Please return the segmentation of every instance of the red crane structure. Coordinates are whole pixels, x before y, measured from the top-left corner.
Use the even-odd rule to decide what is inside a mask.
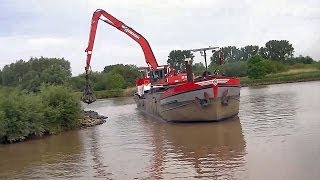
[[[89,38],[88,45],[85,51],[87,54],[86,64],[85,68],[86,82],[82,99],[84,102],[89,104],[95,101],[96,99],[94,95],[91,87],[89,83],[88,77],[90,72],[90,65],[92,54],[92,52],[95,40],[96,32],[99,20],[101,20],[106,23],[116,28],[124,33],[139,44],[143,51],[145,58],[146,62],[151,70],[157,71],[157,69],[161,69],[162,77],[162,82],[165,82],[165,77],[173,77],[173,71],[169,69],[167,65],[163,66],[159,66],[156,60],[152,50],[147,40],[143,36],[127,25],[102,9],[97,9],[93,14],[92,18]],[[159,74],[161,72],[155,72]]]
[[[131,28],[105,11],[101,9],[97,9],[93,14],[91,23],[91,27],[90,32],[88,45],[85,51],[87,53],[87,57],[85,70],[87,75],[90,67],[91,58],[96,34],[96,32],[99,20],[101,20],[116,28],[126,34],[140,45],[143,51],[145,58],[147,64],[153,69],[157,69],[158,65],[152,50],[147,40],[140,34]],[[103,17],[107,19],[105,19],[101,18]]]

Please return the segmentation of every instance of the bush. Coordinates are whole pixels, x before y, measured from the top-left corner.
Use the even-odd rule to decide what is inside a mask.
[[[46,123],[50,124],[50,132],[54,133],[63,129],[71,129],[77,127],[79,123],[80,111],[81,109],[80,102],[76,95],[72,93],[70,89],[60,86],[50,86],[41,88],[41,92],[39,95],[45,107],[44,111],[44,115],[48,118]]]
[[[194,63],[192,66],[192,70],[195,76],[199,76],[203,74],[202,73],[205,71],[205,67],[203,63],[201,62],[199,63]]]
[[[263,61],[263,58],[258,54],[255,55],[248,59],[248,74],[249,78],[258,79],[265,77],[266,73],[267,75],[267,69],[266,71],[265,65]]]
[[[108,73],[107,79],[106,84],[107,82],[107,89],[120,89],[124,88],[126,83],[122,75],[121,75],[117,73]]]
[[[278,61],[268,60],[262,60],[262,63],[266,70],[267,75],[268,74],[275,73],[283,72],[287,70],[288,69],[287,65],[284,64]]]
[[[259,79],[264,78],[266,74],[267,74],[266,69],[263,63],[261,62],[258,63],[252,66],[251,67],[248,71],[248,75],[250,75],[247,77],[254,79]]]
[[[80,114],[80,101],[69,89],[59,86],[50,86],[48,87],[42,87],[40,94],[28,94],[17,89],[13,90],[12,88],[8,89],[0,89],[0,142],[11,142],[20,141],[32,136],[41,136],[47,133],[53,134],[61,130],[74,128],[78,126]]]
[[[225,69],[225,71],[226,75],[231,76],[242,77],[247,75],[248,67],[246,62],[242,61],[238,61],[238,62],[231,63],[227,63]]]
[[[315,62],[310,56],[307,56],[305,57],[301,55],[300,55],[297,57],[291,58],[289,61],[290,64],[298,64],[296,63],[303,64],[311,64]]]
[[[35,95],[27,95],[23,93],[16,90],[11,92],[1,93],[0,102],[0,118],[1,116],[0,122],[1,126],[0,127],[1,132],[0,137],[0,141],[8,141],[10,142],[15,141],[22,140],[31,135],[35,135],[40,136],[45,132],[45,128],[43,122],[44,117],[42,111],[43,107],[39,97]]]

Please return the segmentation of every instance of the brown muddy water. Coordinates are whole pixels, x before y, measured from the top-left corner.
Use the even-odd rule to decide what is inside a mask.
[[[0,179],[141,179],[194,179],[198,178],[209,179],[288,179],[292,180],[309,179],[320,180],[320,82],[299,83],[241,88],[241,101],[239,117],[231,120],[215,123],[181,124],[167,123],[150,118],[137,111],[132,98],[122,98],[99,101],[86,107],[109,117],[104,125],[78,131],[66,132],[58,135],[16,144],[0,146]]]

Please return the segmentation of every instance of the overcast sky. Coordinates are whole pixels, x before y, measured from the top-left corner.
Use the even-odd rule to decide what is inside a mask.
[[[279,40],[283,39],[288,40],[292,43],[295,49],[295,55],[308,55],[317,60],[320,60],[320,0],[267,0],[263,1],[253,0],[236,1],[232,0],[159,0],[155,1],[147,0],[120,0],[5,0],[1,0],[0,7],[0,67],[20,59],[27,60],[31,57],[63,57],[71,62],[73,76],[84,72],[86,54],[84,51],[87,45],[91,18],[93,12],[97,9],[103,9],[128,25],[144,36],[148,40],[159,63],[165,64],[170,51],[174,49],[188,49],[212,46],[221,46],[235,45],[239,47],[247,45],[257,45],[262,46],[269,40],[275,39]],[[92,67],[93,71],[102,71],[104,66],[118,63],[133,64],[140,66],[146,65],[142,51],[139,45],[123,33],[100,21],[97,33],[95,46],[93,50]],[[199,60],[200,56],[195,56]]]

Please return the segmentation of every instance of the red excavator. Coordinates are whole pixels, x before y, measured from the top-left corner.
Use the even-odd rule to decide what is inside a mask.
[[[173,69],[172,69],[167,65],[159,66],[154,55],[152,50],[147,40],[140,34],[124,23],[112,16],[112,15],[101,9],[97,9],[93,14],[91,22],[91,26],[89,38],[88,46],[85,51],[87,54],[86,65],[85,69],[86,85],[84,89],[83,98],[82,96],[82,101],[89,104],[95,101],[96,99],[93,93],[93,91],[89,83],[90,65],[92,54],[93,47],[95,39],[96,33],[97,28],[99,20],[100,20],[116,28],[126,34],[140,45],[143,51],[145,58],[148,67],[144,68],[147,72],[147,76],[138,80],[136,85],[140,85],[141,82],[145,84],[151,82],[153,84],[159,84],[163,85],[168,84],[173,84],[181,82],[187,82],[186,73],[175,74]],[[150,80],[149,75],[156,78]]]

